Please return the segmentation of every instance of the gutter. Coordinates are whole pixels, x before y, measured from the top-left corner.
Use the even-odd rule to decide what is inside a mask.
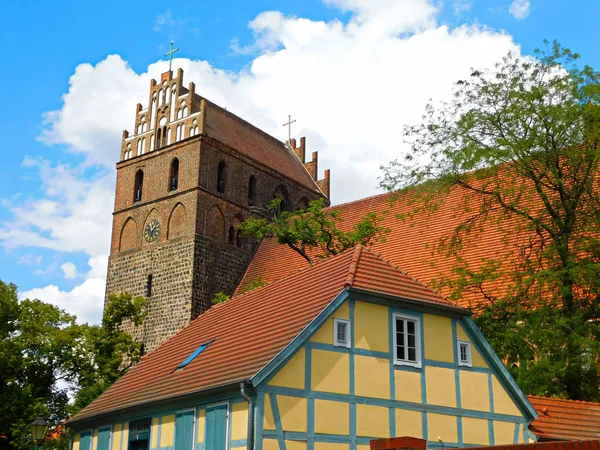
[[[246,382],[240,382],[240,393],[243,398],[248,402],[248,413],[247,436],[247,450],[253,450],[254,446],[254,434],[253,436],[254,428],[253,426],[254,422],[254,406],[251,398],[246,394],[245,390],[245,386]]]

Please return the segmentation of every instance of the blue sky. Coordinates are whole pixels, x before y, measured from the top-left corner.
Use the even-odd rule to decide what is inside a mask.
[[[470,66],[488,65],[512,48],[528,55],[546,39],[555,39],[583,55],[582,62],[600,69],[600,3],[595,0],[514,0],[480,0],[417,0],[181,1],[169,5],[158,1],[53,2],[33,1],[3,4],[0,38],[5,44],[5,63],[0,75],[4,108],[0,108],[3,162],[0,171],[0,280],[17,283],[21,292],[57,304],[87,320],[99,320],[110,229],[115,163],[118,155],[121,129],[130,127],[136,102],[145,102],[148,79],[167,69],[158,63],[172,38],[180,49],[174,66],[186,68],[186,82],[195,81],[203,94],[284,140],[286,135],[281,125],[289,113],[298,118],[297,134],[308,135],[310,150],[320,150],[321,168],[332,167],[334,202],[339,203],[375,193],[378,167],[402,151],[395,143],[401,124],[417,119],[426,99],[443,97],[450,92],[451,83]]]

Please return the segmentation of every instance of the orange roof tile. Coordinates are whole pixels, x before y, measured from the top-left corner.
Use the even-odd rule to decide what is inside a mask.
[[[209,136],[233,148],[248,157],[259,162],[277,172],[313,191],[323,195],[315,182],[300,160],[293,151],[282,142],[259,129],[232,113],[207,100],[206,99],[207,110],[204,125],[204,133]]]
[[[410,196],[406,194],[398,195],[395,202],[390,204],[391,194],[383,194],[344,204],[332,206],[332,209],[338,210],[343,221],[340,225],[341,229],[348,230],[369,212],[387,213],[381,224],[391,231],[384,241],[374,243],[371,248],[418,279],[427,284],[433,280],[452,275],[452,269],[455,265],[455,260],[436,253],[434,247],[441,239],[449,237],[456,227],[468,217],[465,213],[465,193],[454,188],[447,196],[438,210],[405,220],[398,218],[399,214],[411,212],[416,206],[410,203]],[[279,245],[272,239],[266,239],[261,244],[250,264],[236,292],[240,294],[251,281],[259,277],[267,283],[277,279],[308,264],[302,257],[285,245]],[[462,256],[472,269],[481,267],[486,258],[502,258],[506,261],[510,260],[508,255],[516,250],[516,245],[527,237],[522,234],[511,236],[499,231],[499,227],[504,226],[510,228],[510,224],[505,222],[499,225],[485,227],[463,250]],[[462,307],[474,307],[484,299],[480,291],[466,292],[460,303]],[[503,293],[506,285],[500,279],[483,284],[490,292]],[[508,236],[513,242],[505,242]],[[441,292],[443,296],[450,292]],[[474,203],[469,207],[476,208]],[[491,219],[490,226],[495,223]]]
[[[270,284],[235,297],[224,303],[214,306],[146,357],[98,398],[76,415],[71,422],[147,403],[186,395],[249,380],[290,344],[344,289],[356,289],[380,293],[433,305],[440,305],[467,314],[466,310],[457,307],[369,250],[357,245],[355,249],[317,263]],[[200,355],[181,370],[176,371],[177,366],[202,344],[214,340]]]
[[[529,395],[528,399],[538,413],[538,417],[530,425],[529,429],[541,439],[562,440],[573,440],[600,439],[600,403],[534,396]]]

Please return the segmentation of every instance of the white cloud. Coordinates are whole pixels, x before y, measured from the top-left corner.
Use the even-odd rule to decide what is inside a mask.
[[[453,0],[452,5],[453,11],[455,15],[459,16],[471,10],[473,6],[473,4],[471,0]]]
[[[173,16],[171,10],[167,10],[167,11],[158,15],[155,22],[153,29],[155,32],[159,32],[166,28],[172,28],[176,26],[178,22]]]
[[[509,8],[509,13],[515,18],[520,20],[524,19],[529,15],[531,6],[529,0],[513,0]]]
[[[185,82],[194,81],[199,94],[223,106],[278,138],[286,140],[286,131],[281,125],[290,113],[297,121],[294,135],[307,137],[308,152],[320,150],[320,170],[332,168],[332,200],[337,203],[375,194],[380,165],[398,157],[403,150],[402,125],[418,122],[429,98],[448,100],[453,82],[469,74],[471,67],[490,67],[510,50],[520,51],[509,35],[477,25],[466,25],[453,29],[437,23],[438,9],[434,0],[324,0],[333,6],[353,12],[347,25],[337,20],[327,22],[287,16],[275,11],[262,12],[249,25],[256,38],[250,46],[258,54],[249,66],[236,73],[215,68],[205,61],[176,59],[173,66],[185,69]],[[4,245],[51,248],[60,251],[83,251],[90,256],[90,269],[83,284],[65,293],[53,285],[26,293],[77,311],[81,317],[98,317],[102,306],[114,191],[114,163],[118,159],[122,129],[132,129],[135,107],[139,101],[146,108],[150,78],[158,79],[169,63],[162,61],[150,65],[144,73],[138,74],[118,55],[111,55],[95,65],[81,64],[72,75],[60,109],[46,113],[44,129],[39,139],[48,145],[63,144],[86,158],[82,167],[69,167],[27,157],[22,164],[40,170],[44,198],[8,203],[15,220],[0,225],[0,242]],[[86,170],[93,165],[104,169],[88,180]]]
[[[67,262],[61,265],[61,269],[66,279],[73,279],[77,277],[77,269],[75,265],[71,262]]]
[[[91,266],[84,282],[69,291],[62,291],[55,285],[49,285],[42,288],[36,288],[20,293],[19,298],[39,299],[45,302],[55,305],[68,312],[77,316],[78,322],[99,323],[101,320],[104,301],[105,276],[97,276],[98,272],[96,267],[97,261],[93,258],[87,263]],[[103,272],[107,271],[105,264]]]

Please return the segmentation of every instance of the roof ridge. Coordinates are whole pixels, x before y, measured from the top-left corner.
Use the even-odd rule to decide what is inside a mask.
[[[527,397],[529,398],[533,398],[543,400],[557,401],[569,403],[574,403],[587,404],[596,405],[600,406],[600,402],[596,402],[583,400],[575,400],[556,397],[541,396],[528,394]]]
[[[349,270],[346,280],[345,285],[346,288],[353,286],[354,279],[356,272],[360,259],[362,252],[363,246],[360,244],[356,244],[354,252],[353,257],[350,263]]]
[[[351,205],[357,203],[364,202],[392,194],[391,192],[384,192],[382,193],[373,195],[361,198],[338,204],[335,204],[328,207],[329,209],[334,208]]]
[[[387,259],[382,256],[381,254],[374,251],[370,248],[366,246],[365,250],[384,263],[395,269],[414,282],[424,286],[424,287],[440,297],[442,299],[455,306],[457,306],[456,302],[452,302],[444,297],[436,290],[429,286],[428,284],[424,283],[401,268]]]

